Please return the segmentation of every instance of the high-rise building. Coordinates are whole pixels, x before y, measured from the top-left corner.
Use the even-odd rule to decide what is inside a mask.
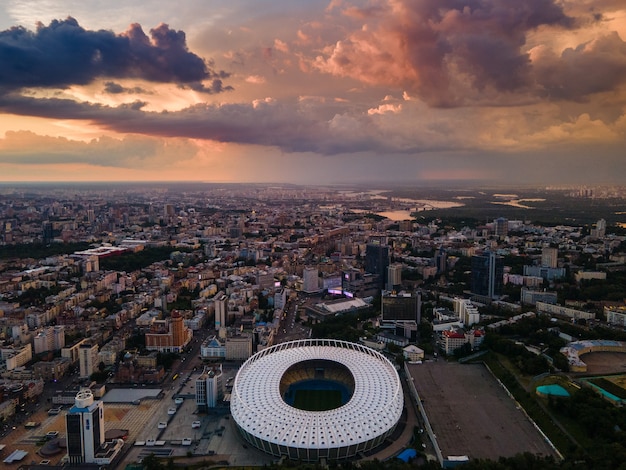
[[[306,293],[314,293],[319,292],[319,284],[318,269],[315,267],[304,267],[303,274],[303,291]]]
[[[471,258],[471,293],[477,295],[491,299],[495,299],[500,297],[502,293],[504,268],[503,258],[497,255],[493,252],[487,252],[482,255],[476,255]]]
[[[66,416],[66,427],[68,460],[70,464],[92,463],[96,463],[96,454],[105,441],[104,416],[103,401],[95,401],[91,390],[82,390],[76,396],[74,405],[68,412]]]
[[[378,243],[369,243],[366,245],[365,264],[365,272],[376,275],[379,277],[378,283],[380,288],[386,285],[387,269],[389,265],[389,245]]]
[[[79,356],[79,371],[81,378],[87,378],[92,374],[97,371],[98,361],[98,356],[99,348],[97,344],[84,343],[79,346],[78,352]]]
[[[164,217],[167,218],[171,217],[175,215],[175,207],[171,204],[165,204],[164,209]]]
[[[501,217],[494,220],[494,234],[499,237],[506,237],[508,234],[508,219]]]
[[[54,233],[53,226],[52,222],[49,221],[45,221],[42,226],[42,240],[44,245],[47,245],[53,242],[54,238]]]
[[[454,310],[460,322],[461,322],[467,327],[479,322],[480,320],[480,314],[477,307],[468,299],[454,298]]]
[[[178,311],[174,310],[171,314],[171,319],[170,328],[172,336],[173,345],[182,345],[187,344],[187,336],[182,315]]]
[[[214,301],[215,313],[215,329],[218,330],[222,328],[226,327],[228,301],[228,297],[223,293],[218,293]]]
[[[541,267],[557,268],[558,264],[557,265],[558,259],[558,249],[551,247],[545,247],[542,249],[541,262]]]
[[[593,238],[604,238],[606,234],[606,220],[604,219],[600,219],[596,222],[596,226],[595,228],[591,230],[590,236]]]
[[[442,247],[444,246],[440,247],[435,257],[435,263],[437,270],[438,275],[447,271],[447,253],[444,247]]]
[[[383,322],[413,321],[419,324],[421,321],[421,291],[409,292],[401,292],[397,293],[384,291],[382,294],[381,305],[382,318]]]
[[[387,272],[387,290],[394,291],[401,287],[402,281],[402,263],[394,263],[389,266]]]
[[[215,408],[223,396],[223,381],[222,366],[221,365],[214,367],[206,367],[196,381],[196,404],[200,410],[206,411],[210,408]]]

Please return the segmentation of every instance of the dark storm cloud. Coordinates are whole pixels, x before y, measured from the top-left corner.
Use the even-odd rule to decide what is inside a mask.
[[[208,86],[201,82],[198,82],[183,84],[179,86],[184,89],[190,89],[198,92],[212,94],[220,93],[226,91],[232,91],[234,87],[228,86],[224,86],[221,79],[216,78],[212,80],[210,85]]]
[[[125,93],[132,94],[149,94],[148,90],[145,90],[140,87],[125,87],[118,83],[110,81],[104,83],[104,92],[111,94],[121,94]]]
[[[73,17],[65,20],[54,20],[47,27],[40,23],[34,33],[22,27],[16,27],[0,32],[0,90],[9,90],[27,87],[62,87],[87,84],[99,77],[122,78],[141,78],[149,81],[182,83],[199,82],[206,79],[222,79],[229,74],[211,70],[203,59],[188,50],[184,32],[171,29],[163,23],[150,31],[150,38],[145,34],[140,25],[132,24],[127,32],[118,35],[106,30],[91,31],[83,29]]]

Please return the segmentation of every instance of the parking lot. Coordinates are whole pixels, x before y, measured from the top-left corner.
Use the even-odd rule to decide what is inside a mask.
[[[170,457],[185,456],[205,457],[215,461],[227,461],[231,465],[259,465],[272,463],[274,459],[246,445],[239,436],[229,412],[228,403],[208,413],[198,413],[195,401],[195,380],[201,374],[199,370],[192,374],[184,374],[175,385],[164,391],[163,398],[155,400],[142,400],[140,405],[125,404],[109,405],[105,408],[105,418],[109,429],[109,416],[120,415],[117,427],[131,430],[128,442],[134,444],[124,459],[124,463],[136,462],[152,453],[158,456]],[[236,369],[224,371],[226,380],[235,373]],[[172,408],[177,409],[173,415],[167,412]],[[182,403],[176,404],[176,398],[183,398]],[[166,423],[165,427],[160,428],[158,423]],[[195,421],[200,423],[198,427],[192,426]],[[127,410],[123,417],[120,410]]]
[[[443,456],[467,456],[471,458],[480,458],[497,459],[502,456],[508,457],[525,451],[539,456],[556,455],[552,448],[513,400],[499,384],[483,364],[457,364],[440,360],[436,362],[427,362],[409,365],[410,372],[427,414]]]

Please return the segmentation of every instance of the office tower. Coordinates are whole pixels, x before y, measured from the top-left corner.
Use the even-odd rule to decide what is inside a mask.
[[[492,299],[496,299],[502,294],[503,282],[503,274],[504,268],[503,259],[492,252],[484,253],[486,254],[473,256],[471,260],[471,290],[472,294],[478,295]]]
[[[76,395],[75,404],[68,412],[66,416],[67,453],[70,464],[92,463],[96,463],[96,454],[104,442],[105,438],[103,401],[94,401],[93,393],[89,390],[82,390]]]
[[[365,266],[365,272],[376,275],[380,278],[378,279],[379,289],[386,285],[387,269],[389,265],[389,246],[378,243],[369,243],[366,245]]]
[[[53,226],[51,222],[47,221],[43,223],[42,228],[42,240],[44,245],[47,245],[53,242],[54,238],[53,230]]]
[[[447,271],[447,253],[445,249],[446,248],[440,247],[435,258],[435,265],[437,269],[437,274],[443,273]]]
[[[494,234],[499,237],[506,237],[508,234],[508,219],[501,217],[494,220]]]
[[[412,321],[418,324],[421,322],[421,291],[409,292],[404,292],[394,293],[385,291],[382,295],[381,302],[381,306],[382,320],[384,323],[393,322]]]
[[[387,290],[392,291],[396,290],[401,287],[402,281],[402,263],[394,263],[389,266],[387,272]]]
[[[210,408],[215,408],[223,397],[223,382],[222,367],[221,364],[219,366],[211,367],[206,367],[196,381],[196,404],[200,410],[206,411]]]
[[[226,328],[226,317],[227,313],[228,297],[223,293],[218,293],[216,297],[214,302],[215,310],[215,329],[219,331],[220,328]]]
[[[557,268],[558,254],[558,249],[551,247],[545,247],[542,249],[541,264],[542,267]]]
[[[319,291],[319,282],[318,269],[314,267],[305,267],[303,271],[303,291],[306,293],[314,293]]]

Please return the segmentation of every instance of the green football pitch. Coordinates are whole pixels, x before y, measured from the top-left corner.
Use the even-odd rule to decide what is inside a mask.
[[[340,407],[342,404],[342,398],[341,391],[337,390],[297,390],[295,394],[294,403],[294,407],[300,409],[308,411],[322,411],[334,409]]]

